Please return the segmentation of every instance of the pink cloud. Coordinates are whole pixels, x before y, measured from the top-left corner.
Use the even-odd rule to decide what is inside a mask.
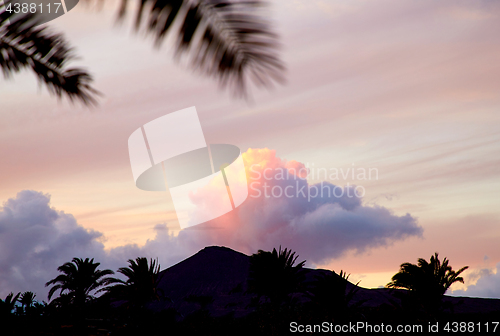
[[[187,246],[201,248],[207,245],[224,245],[248,253],[253,253],[259,249],[270,249],[280,245],[295,249],[303,257],[315,264],[337,258],[350,250],[361,252],[412,236],[421,236],[422,229],[411,215],[396,216],[387,208],[376,206],[365,206],[356,191],[355,186],[338,186],[325,182],[311,185],[305,178],[306,169],[304,164],[279,158],[274,150],[265,149],[250,149],[243,154],[249,182],[249,196],[243,204],[231,212],[214,220],[180,232],[177,239]]]

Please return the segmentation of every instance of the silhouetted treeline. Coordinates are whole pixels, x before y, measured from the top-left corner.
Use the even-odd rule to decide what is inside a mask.
[[[499,300],[494,300],[497,308],[482,314],[460,311],[460,299],[451,300],[443,295],[454,282],[464,282],[460,275],[467,267],[454,272],[446,258],[441,263],[436,252],[429,261],[419,258],[417,264],[403,263],[386,289],[368,290],[348,281],[349,276],[343,271],[311,270],[304,267],[305,261],[297,262],[298,255],[290,250],[280,248],[269,252],[261,250],[249,257],[246,280],[220,296],[248,299],[246,305],[222,316],[217,314],[218,298],[198,291],[194,288],[183,288],[186,294],[179,300],[196,307],[190,314],[174,309],[173,300],[166,295],[160,284],[168,274],[160,271],[160,266],[157,261],[140,258],[128,260],[129,266],[117,269],[127,280],[115,279],[113,270],[99,269],[100,264],[92,259],[76,258],[58,268],[60,275],[46,282],[46,286],[51,286],[48,297],[50,303],[36,301],[36,293],[28,292],[9,295],[0,302],[1,335],[219,335],[281,335],[290,333],[292,321],[297,325],[322,325],[326,322],[334,325],[355,322],[394,324],[419,324],[426,325],[439,321],[492,321],[499,316],[500,308]],[[189,279],[179,279],[180,283],[189,283]],[[219,282],[229,275],[221,274]],[[191,260],[196,265],[202,258]],[[214,273],[221,270],[214,264]],[[388,298],[380,301],[381,296]],[[226,309],[232,305],[226,304]]]

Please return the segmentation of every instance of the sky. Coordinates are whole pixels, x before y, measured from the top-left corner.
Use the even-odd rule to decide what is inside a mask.
[[[70,12],[46,25],[55,31],[63,32],[80,58],[70,64],[85,67],[94,75],[96,88],[103,94],[97,107],[91,109],[52,97],[28,71],[0,81],[0,290],[0,298],[12,291],[35,291],[40,298],[47,295],[43,284],[57,275],[57,267],[73,257],[93,257],[112,270],[126,265],[126,259],[142,256],[157,258],[164,269],[210,245],[223,245],[248,254],[282,245],[294,249],[309,267],[347,271],[352,280],[367,288],[385,286],[403,262],[417,262],[418,257],[428,259],[436,252],[449,259],[454,269],[470,266],[464,274],[465,284],[452,287],[450,294],[500,298],[500,211],[498,205],[500,181],[499,157],[500,143],[500,35],[500,4],[494,1],[296,1],[272,0],[268,15],[281,39],[280,54],[287,68],[286,82],[269,89],[253,89],[251,101],[240,100],[218,87],[217,83],[173,59],[172,39],[156,50],[148,37],[133,32],[129,20],[120,25],[115,24],[116,3],[109,1],[100,12],[80,4]],[[310,170],[307,178],[284,180],[274,177],[268,180],[247,171],[250,182],[257,183],[246,202],[234,211],[198,228],[181,230],[168,192],[146,192],[134,186],[127,146],[128,137],[140,126],[165,114],[196,105],[206,142],[234,144],[242,150],[245,164],[260,172],[303,167]],[[267,182],[271,186],[326,186],[346,191],[358,186],[363,194],[352,198],[252,197]],[[378,172],[367,178],[357,174],[369,170]]]

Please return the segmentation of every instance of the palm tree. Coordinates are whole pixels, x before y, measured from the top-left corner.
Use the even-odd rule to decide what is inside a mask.
[[[60,297],[54,300],[56,305],[73,305],[81,308],[87,301],[93,299],[92,292],[111,283],[114,279],[106,276],[115,273],[110,269],[98,270],[100,263],[94,262],[94,259],[87,258],[84,260],[80,258],[73,258],[72,262],[68,262],[57,268],[62,274],[46,283],[45,286],[53,285],[48,295],[49,301],[56,291],[60,290]]]
[[[409,290],[420,303],[428,309],[434,310],[439,307],[443,296],[453,283],[457,282],[464,283],[464,279],[459,275],[469,267],[467,266],[463,267],[455,272],[449,264],[449,260],[445,257],[442,263],[439,259],[437,251],[431,258],[429,262],[422,258],[418,258],[418,264],[406,263],[401,264],[399,272],[392,277],[392,281],[387,284],[386,287],[393,288],[403,288]]]
[[[18,301],[22,304],[22,308],[25,313],[30,309],[35,302],[35,300],[34,300],[36,296],[37,295],[30,291],[26,291],[20,296],[20,300]]]
[[[157,301],[162,297],[161,292],[157,287],[159,280],[160,266],[156,260],[151,259],[148,265],[148,259],[144,257],[139,257],[134,260],[130,259],[128,260],[129,266],[120,268],[119,267],[118,272],[126,276],[128,280],[114,279],[112,282],[117,284],[113,286],[105,289],[113,298],[126,300],[128,302],[127,306],[142,307],[146,302]]]
[[[305,278],[303,268],[306,261],[303,261],[295,265],[298,255],[286,248],[283,251],[280,246],[278,251],[274,248],[272,252],[260,250],[257,253],[250,256],[250,263],[248,285],[248,291],[256,294],[260,297],[267,297],[274,304],[278,305],[284,302],[290,294],[301,291],[304,278]]]
[[[7,315],[9,315],[15,307],[16,302],[18,302],[19,297],[21,293],[17,293],[15,296],[12,292],[6,296],[5,300],[0,300],[0,316]]]
[[[237,95],[246,95],[246,78],[251,79],[255,84],[268,86],[274,82],[283,80],[282,74],[284,67],[276,54],[277,36],[272,32],[269,24],[262,15],[267,0],[138,0],[138,8],[135,21],[135,28],[140,30],[144,15],[147,16],[146,31],[154,37],[156,46],[160,46],[168,31],[175,29],[177,34],[176,55],[189,54],[190,64],[202,73],[211,77],[216,77],[222,86],[230,86]],[[72,100],[77,99],[85,104],[91,105],[96,103],[97,91],[91,87],[92,78],[88,72],[79,68],[67,69],[65,64],[73,58],[72,50],[61,35],[49,33],[46,28],[39,28],[37,18],[32,14],[15,14],[6,10],[6,5],[0,8],[0,66],[7,77],[25,68],[31,69],[48,88],[50,92],[60,97],[64,94]],[[118,15],[119,22],[126,16],[128,0],[122,0]],[[7,5],[14,0],[4,0]]]
[[[319,314],[326,314],[325,317],[329,318],[333,317],[335,318],[344,316],[348,313],[350,308],[355,308],[363,303],[363,300],[358,301],[355,305],[350,307],[350,303],[359,289],[358,282],[348,290],[348,282],[349,275],[341,270],[339,275],[332,271],[328,271],[316,276],[315,280],[312,284],[309,295],[312,304]]]

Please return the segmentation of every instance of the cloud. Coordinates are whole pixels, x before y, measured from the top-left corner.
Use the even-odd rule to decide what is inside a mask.
[[[57,267],[75,257],[95,257],[99,259],[105,256],[103,244],[99,242],[102,234],[92,230],[88,230],[80,226],[72,215],[50,208],[50,195],[29,190],[25,190],[18,193],[16,198],[12,198],[5,202],[0,212],[0,292],[2,296],[11,291],[35,291],[39,293],[38,299],[46,299],[39,294],[45,292],[44,283],[54,277],[57,273]]]
[[[362,187],[353,185],[341,187],[326,182],[310,185],[306,179],[308,169],[301,163],[279,159],[274,150],[266,149],[250,149],[243,154],[249,182],[250,193],[248,199],[236,210],[210,222],[197,227],[196,234],[188,230],[181,231],[178,238],[183,239],[190,245],[195,242],[202,245],[218,244],[231,247],[246,253],[253,253],[259,249],[271,249],[280,245],[294,249],[303,258],[307,259],[309,266],[326,262],[342,255],[351,249],[361,253],[370,248],[389,244],[393,241],[412,236],[421,236],[423,230],[412,215],[396,216],[388,209],[376,206],[370,207],[362,205]],[[202,227],[218,229],[206,231],[199,231]]]
[[[70,262],[74,257],[85,258],[94,258],[96,262],[101,262],[100,269],[108,268],[115,271],[120,267],[127,266],[127,260],[142,256],[153,258],[157,256],[163,256],[159,260],[165,265],[170,265],[188,256],[188,252],[195,252],[176,245],[177,239],[168,233],[165,225],[159,224],[155,226],[156,236],[154,240],[150,241],[143,247],[130,244],[106,251],[101,241],[103,237],[102,233],[87,229],[79,225],[73,216],[57,210],[50,206],[50,195],[30,190],[22,190],[17,196],[6,201],[0,209],[0,298],[4,298],[11,291],[15,292],[32,291],[37,294],[37,300],[47,300],[48,289],[43,284],[59,275],[57,268],[66,262]]]
[[[243,155],[251,188],[249,198],[237,209],[212,221],[180,231],[178,235],[174,235],[165,224],[157,224],[154,228],[156,235],[143,246],[131,244],[105,250],[100,232],[86,229],[79,225],[73,216],[50,207],[50,195],[28,190],[20,191],[16,197],[8,200],[0,211],[0,295],[4,296],[11,291],[35,291],[41,299],[45,299],[47,291],[43,284],[57,275],[57,267],[75,257],[92,258],[101,263],[101,268],[115,269],[125,266],[128,259],[140,256],[158,259],[164,269],[195,253],[206,246],[223,245],[248,254],[254,253],[259,249],[269,250],[280,245],[296,251],[302,259],[308,259],[308,266],[326,262],[351,250],[361,253],[369,249],[411,236],[421,236],[422,229],[411,215],[396,216],[388,209],[376,206],[364,206],[355,186],[338,187],[330,183],[309,185],[306,179],[307,170],[302,163],[277,158],[274,150],[262,149],[250,149]]]
[[[469,279],[472,280],[478,279],[475,285],[468,286],[466,290],[454,290],[451,295],[455,296],[482,297],[485,298],[500,298],[500,263],[497,263],[495,272],[487,268],[478,270],[472,274],[469,274]]]

